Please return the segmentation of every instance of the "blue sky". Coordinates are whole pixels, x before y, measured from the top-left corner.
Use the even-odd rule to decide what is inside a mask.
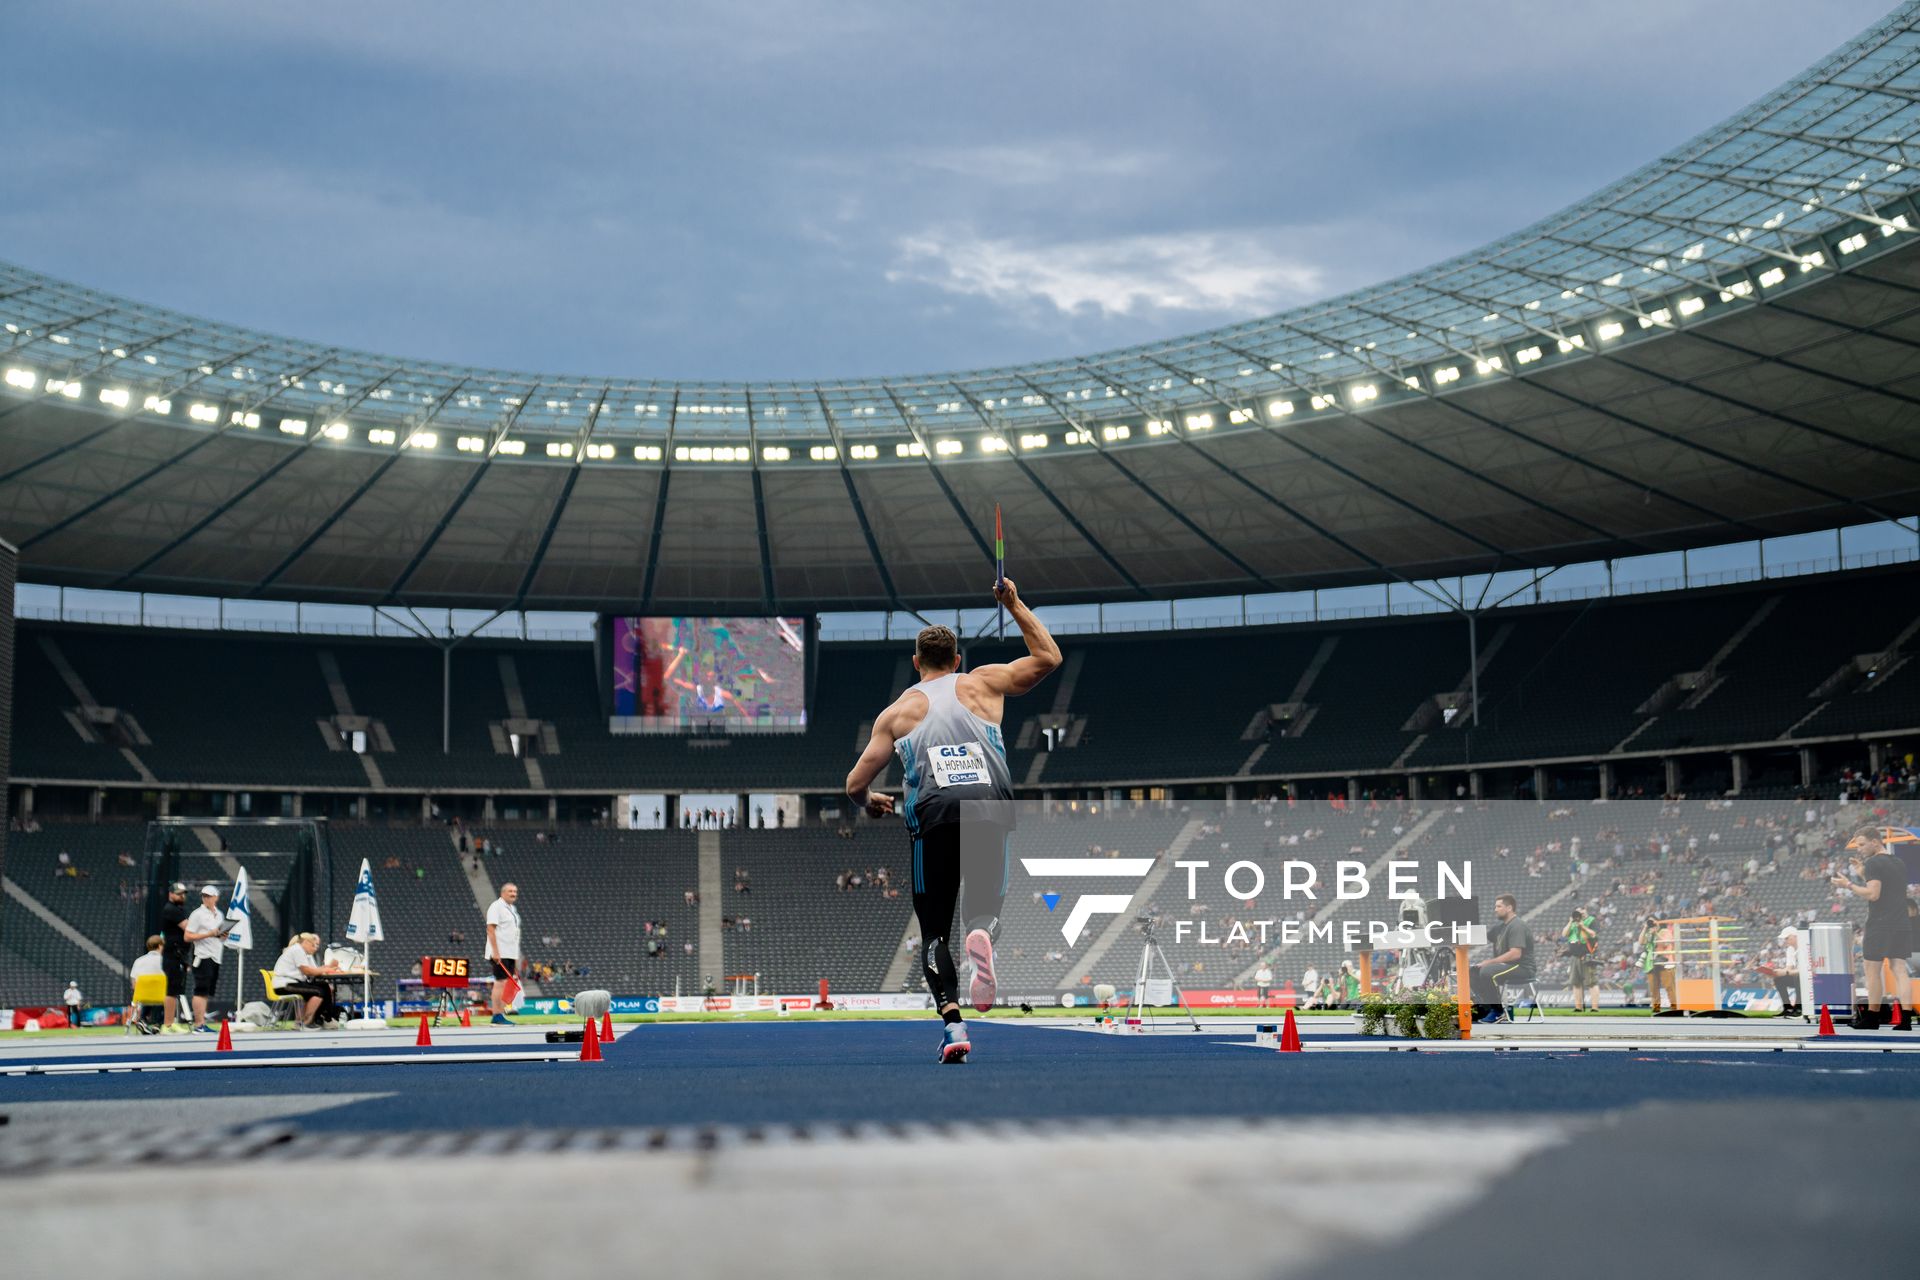
[[[1758,97],[1881,16],[1892,0],[1620,0],[1582,6],[1501,0],[1223,3],[732,3],[408,4],[10,0],[1,6],[0,258],[143,300],[271,330],[405,355],[548,371],[688,378],[847,376],[994,365],[1123,345],[1253,316],[1381,279],[1467,249],[1580,197]]]

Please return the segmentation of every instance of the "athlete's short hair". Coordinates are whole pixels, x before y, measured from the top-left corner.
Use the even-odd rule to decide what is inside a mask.
[[[952,629],[942,625],[932,625],[921,630],[916,638],[915,655],[923,669],[928,668],[943,670],[954,668],[958,661],[958,637]]]
[[[1512,894],[1502,894],[1497,896],[1496,900],[1496,905],[1503,903],[1517,911],[1517,899]]]

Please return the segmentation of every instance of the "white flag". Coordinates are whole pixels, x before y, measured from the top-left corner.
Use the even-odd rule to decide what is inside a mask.
[[[241,950],[250,950],[252,946],[249,879],[243,866],[238,871],[226,913],[226,919],[236,922],[223,941],[226,947]]]
[[[346,933],[347,939],[364,944],[384,939],[379,910],[371,876],[370,861],[363,858]]]

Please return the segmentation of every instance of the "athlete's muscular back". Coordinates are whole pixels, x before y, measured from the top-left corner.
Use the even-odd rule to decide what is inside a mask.
[[[1027,642],[1029,655],[1007,663],[991,664],[958,675],[955,681],[955,699],[971,713],[990,724],[1002,724],[1005,698],[1026,693],[1060,665],[1061,653],[1046,628],[1018,596],[1014,581],[1005,578],[995,587],[995,599],[1005,606]],[[847,778],[846,795],[877,817],[893,811],[892,798],[884,795],[869,796],[868,789],[893,756],[894,746],[925,719],[931,706],[925,693],[910,688],[877,716],[869,743]],[[951,670],[920,670],[917,656],[914,662],[923,682],[947,676]]]
[[[977,672],[962,672],[955,680],[955,697],[966,709],[990,724],[1002,724],[1006,694],[999,692]],[[891,740],[897,742],[910,734],[926,717],[929,707],[927,696],[915,687],[904,692],[884,711],[876,722],[876,729],[884,725]]]

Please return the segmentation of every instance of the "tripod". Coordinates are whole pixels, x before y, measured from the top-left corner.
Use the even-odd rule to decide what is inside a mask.
[[[1155,917],[1142,915],[1138,919],[1144,936],[1141,956],[1136,979],[1127,1010],[1128,1016],[1133,1016],[1136,1008],[1141,1019],[1150,1019],[1146,1001],[1145,988],[1152,962],[1156,957],[1174,996],[1196,1032],[1201,1030],[1197,1018],[1185,999],[1184,994],[1160,945],[1155,932]]]

